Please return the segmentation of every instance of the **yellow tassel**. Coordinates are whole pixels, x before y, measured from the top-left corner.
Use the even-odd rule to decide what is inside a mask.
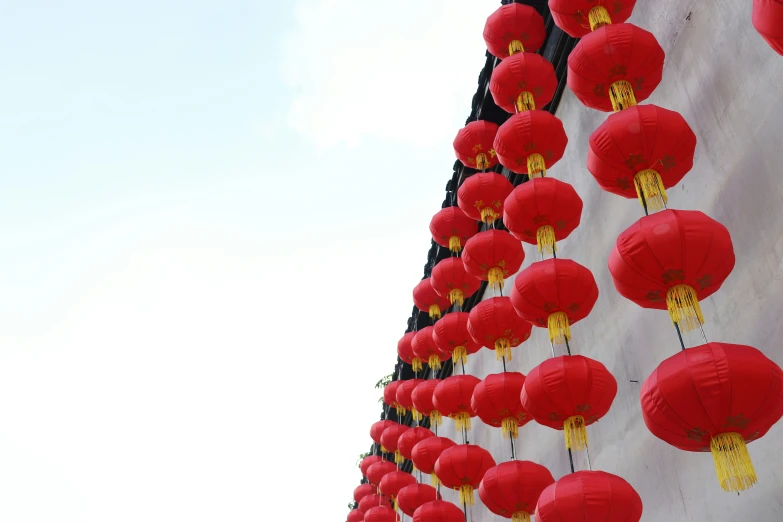
[[[517,111],[521,112],[529,110],[535,110],[535,101],[532,93],[528,91],[523,91],[518,95],[516,102]]]
[[[511,521],[514,522],[530,522],[530,516],[527,512],[521,511],[522,512],[517,512],[512,514]]]
[[[537,244],[539,253],[543,253],[551,256],[556,250],[556,241],[554,228],[550,225],[545,225],[537,229]]]
[[[428,362],[430,368],[434,370],[439,370],[441,367],[441,361],[439,355],[435,354],[431,354],[429,357]]]
[[[688,285],[678,285],[669,289],[667,293],[667,306],[672,322],[677,323],[681,331],[687,332],[695,329],[705,322],[702,314],[696,293],[692,287]]]
[[[381,446],[381,452],[386,453],[390,452],[386,449],[382,444]]]
[[[548,326],[550,341],[555,344],[563,344],[567,338],[567,341],[571,339],[570,327],[567,315],[563,312],[556,312],[548,315]]]
[[[468,357],[467,351],[465,346],[457,346],[454,350],[452,354],[453,364],[460,362],[466,365]]]
[[[429,306],[429,317],[433,319],[439,319],[441,316],[441,312],[440,308],[438,304],[433,304]]]
[[[412,370],[415,372],[421,372],[423,369],[423,364],[420,358],[416,357],[414,357],[411,364],[412,366]]]
[[[537,153],[532,153],[527,158],[527,167],[528,173],[530,178],[542,177],[546,177],[546,166],[544,158],[541,154]]]
[[[490,167],[490,162],[487,157],[485,153],[478,153],[475,158],[477,170],[484,170]]]
[[[459,236],[451,236],[449,239],[449,250],[456,253],[460,252],[462,248],[461,241]]]
[[[629,82],[625,80],[620,80],[611,84],[609,91],[609,96],[611,100],[612,106],[615,112],[637,105],[634,93],[633,88]]]
[[[433,472],[430,476],[431,478],[431,485],[436,488],[441,485],[441,481],[439,479]]]
[[[518,429],[519,425],[517,419],[509,417],[502,420],[501,424],[502,434],[503,438],[508,439],[512,438],[517,440],[518,436]]]
[[[501,216],[497,213],[490,207],[485,207],[480,210],[481,221],[487,224],[491,224]]]
[[[436,426],[441,426],[442,424],[442,416],[440,412],[436,410],[435,410],[430,413],[429,419],[430,417],[430,425],[431,427]]]
[[[518,52],[524,52],[524,50],[523,43],[519,40],[512,40],[509,44],[509,56],[513,55]]]
[[[406,411],[405,407],[399,404],[397,404],[395,408],[396,408],[396,412],[398,416],[399,417],[404,416],[406,412]]]
[[[415,409],[416,408],[411,408],[410,411],[412,415],[412,418],[418,422],[419,421],[423,418],[422,414]]]
[[[599,5],[591,9],[588,15],[591,31],[594,31],[599,28],[605,25],[609,25],[612,23],[608,12],[603,6]]]
[[[404,463],[405,459],[403,455],[398,451],[400,450],[396,450],[394,455],[395,459],[394,459],[396,464],[399,464]]]
[[[502,291],[504,287],[504,275],[502,269],[498,267],[492,267],[488,272],[487,278],[488,280],[489,286],[496,290]]]
[[[462,289],[455,288],[449,291],[448,298],[451,304],[456,304],[461,307],[464,301],[464,294]]]
[[[494,345],[496,356],[496,360],[501,360],[504,356],[508,361],[512,360],[511,345],[509,340],[505,338],[500,338],[495,341]]]
[[[757,476],[743,437],[737,433],[723,433],[711,438],[711,450],[719,482],[724,490],[730,492],[744,491],[757,483]]]
[[[460,504],[467,505],[475,505],[473,489],[472,485],[463,485],[458,488],[459,490],[459,498]]]
[[[644,206],[645,202],[649,210],[656,211],[663,209],[668,202],[668,198],[661,178],[659,173],[652,169],[646,169],[637,173],[634,178],[634,183],[640,203]]]
[[[392,497],[393,507],[393,508],[396,512],[398,509],[398,505],[396,497]]]
[[[564,424],[564,429],[566,448],[580,451],[584,450],[587,445],[587,434],[583,416],[579,415],[567,418]]]
[[[469,412],[461,412],[448,416],[455,421],[455,426],[457,431],[462,431],[463,429],[469,431],[472,429],[471,418]]]

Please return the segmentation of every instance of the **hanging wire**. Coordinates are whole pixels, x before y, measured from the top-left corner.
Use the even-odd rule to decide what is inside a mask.
[[[678,336],[682,351],[685,351],[685,346],[682,335],[681,331],[677,322],[673,322],[674,326],[676,330]]]

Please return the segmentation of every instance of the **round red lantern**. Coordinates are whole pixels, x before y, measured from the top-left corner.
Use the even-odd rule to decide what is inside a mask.
[[[638,102],[648,98],[661,81],[664,61],[664,52],[653,34],[631,24],[606,25],[585,36],[576,46],[568,57],[568,70],[567,83],[578,99],[588,107],[604,111],[617,111],[633,106]]]
[[[415,336],[412,341],[412,347],[415,355],[423,361],[427,361],[430,368],[436,370],[440,369],[442,361],[450,357],[450,354],[440,351],[433,338],[433,326],[428,326],[417,331]]]
[[[535,515],[536,522],[567,522],[575,520],[587,522],[639,522],[642,515],[642,501],[639,495],[629,483],[620,477],[601,471],[578,471],[562,478],[548,487],[540,494]]]
[[[752,19],[753,26],[774,51],[783,56],[783,3],[779,0],[753,0]]]
[[[571,185],[553,178],[534,178],[516,187],[504,203],[504,224],[517,239],[538,246],[538,251],[552,255],[556,250],[556,242],[566,238],[580,224],[583,202]]]
[[[455,304],[461,307],[464,303],[464,299],[473,295],[480,288],[480,281],[475,277],[466,271],[463,261],[457,257],[453,257],[444,259],[437,263],[432,272],[430,280],[433,288],[437,294],[448,299],[451,304]]]
[[[486,471],[479,488],[479,496],[486,507],[492,512],[505,518],[509,518],[514,522],[530,522],[530,515],[534,513],[539,497],[544,489],[554,483],[554,478],[547,468],[538,464],[528,461],[511,461],[502,463]]]
[[[480,483],[486,472],[496,464],[490,453],[485,449],[475,445],[463,444],[454,446],[443,451],[435,464],[435,473],[443,485],[460,492],[460,503],[474,505],[474,500],[473,490],[479,487]]]
[[[671,318],[684,331],[689,331],[705,323],[698,302],[716,292],[732,271],[735,261],[732,242],[728,230],[721,224],[698,211],[665,210],[642,218],[619,236],[609,259],[609,267],[615,287],[621,295],[645,308],[668,310]]]
[[[410,429],[408,425],[397,424],[387,427],[381,436],[381,445],[390,452],[394,452],[395,456],[395,462],[400,463],[404,462],[404,458],[400,453],[398,449],[398,440],[401,435]]]
[[[571,338],[570,326],[588,315],[592,309],[598,297],[598,288],[591,272],[586,268],[571,260],[565,259],[549,259],[534,263],[517,276],[510,297],[513,307],[520,316],[534,325],[548,328],[551,342],[559,344]]]
[[[376,421],[371,427],[370,434],[372,439],[376,444],[381,445],[381,436],[384,430],[391,425],[398,424],[394,421],[388,420]],[[362,464],[366,460],[373,457],[366,457],[362,462]],[[386,399],[386,393],[384,389],[384,403]],[[366,475],[363,465],[362,466],[363,470],[363,474]],[[383,452],[386,452],[385,448],[381,448]],[[397,382],[396,380],[391,382]],[[375,457],[379,459],[381,457]]]
[[[452,353],[454,364],[461,360],[463,364],[467,363],[467,358],[469,354],[476,353],[482,347],[470,335],[467,328],[468,323],[469,313],[465,312],[452,312],[447,314],[433,326],[433,339],[440,350],[447,353]]]
[[[448,438],[435,436],[435,437],[426,438],[415,445],[412,451],[412,459],[415,468],[423,472],[431,475],[431,481],[433,486],[437,486],[440,482],[435,472],[435,465],[442,452],[451,447],[456,446],[454,442]]]
[[[420,372],[423,368],[421,359],[420,359],[414,355],[411,343],[417,332],[407,332],[398,342],[397,349],[398,357],[406,363],[410,364],[414,372]]]
[[[539,13],[531,6],[515,3],[511,3],[501,7],[488,17],[485,26],[483,36],[489,52],[498,58],[502,59],[520,52],[534,53],[542,46],[546,36],[546,32],[543,19]]]
[[[676,185],[692,167],[697,138],[686,121],[679,113],[651,105],[640,105],[613,114],[591,134],[586,166],[603,190],[628,198],[637,197],[642,205],[652,210],[662,210],[668,200],[665,189]]]
[[[377,488],[371,484],[367,483],[361,485],[354,489],[353,495],[354,501],[358,503],[362,498],[368,495],[377,493]]]
[[[518,428],[529,422],[531,418],[522,406],[520,396],[526,377],[520,372],[505,372],[497,374],[490,374],[474,388],[471,405],[476,414],[485,424],[502,429],[503,438],[518,438]]]
[[[385,496],[392,499],[395,504],[399,492],[402,488],[416,483],[416,479],[409,473],[402,471],[396,471],[389,473],[382,478],[379,485],[380,492]]]
[[[401,382],[396,391],[396,402],[406,410],[411,412],[413,419],[419,421],[422,417],[420,413],[414,408],[412,401],[412,393],[415,388],[425,380],[422,379],[408,379]]]
[[[416,510],[424,504],[438,500],[438,495],[437,491],[434,487],[424,484],[415,483],[402,488],[398,493],[397,498],[397,503],[400,510],[407,515],[413,517]]]
[[[371,465],[384,460],[383,457],[376,455],[369,455],[361,460],[359,465],[362,475],[366,477],[367,473],[367,470]],[[377,444],[380,444],[380,435],[378,435],[378,439]],[[379,421],[382,422],[392,422],[390,421]]]
[[[435,387],[442,381],[439,379],[429,379],[417,386],[412,393],[412,399],[415,409],[421,414],[430,418],[430,426],[435,427],[440,426],[442,422],[442,415],[435,407],[433,403],[433,395]]]
[[[458,190],[458,206],[466,215],[475,220],[490,224],[502,217],[503,207],[503,202],[513,189],[511,182],[503,175],[493,172],[473,174],[464,181]]]
[[[364,518],[364,513],[357,509],[352,509],[349,513],[346,520],[348,522],[363,522]]]
[[[392,507],[389,499],[378,494],[372,494],[364,497],[358,504],[358,510],[362,513],[363,517],[370,509],[380,506]]]
[[[534,176],[545,176],[548,169],[561,159],[564,153],[568,140],[561,121],[551,113],[540,110],[528,110],[512,116],[499,128],[494,144],[500,163],[514,172]]]
[[[471,423],[470,418],[476,415],[471,406],[471,399],[474,389],[481,380],[471,375],[453,375],[443,380],[434,390],[433,399],[434,404],[437,409],[442,415],[446,415],[454,420],[457,431],[467,430],[471,430]]]
[[[471,310],[468,323],[468,331],[475,341],[488,348],[496,351],[496,359],[512,359],[511,348],[519,345],[530,337],[532,326],[516,313],[509,297],[494,297],[481,302]]]
[[[490,287],[501,291],[504,287],[504,279],[514,274],[520,269],[525,257],[521,243],[508,232],[501,230],[492,229],[479,233],[467,242],[461,259],[467,272],[476,278],[489,282]]]
[[[757,479],[746,445],[763,436],[783,415],[783,370],[758,350],[749,346],[713,342],[680,352],[661,363],[641,387],[641,403],[645,424],[655,436],[682,450],[691,451],[712,452],[719,481],[725,491],[742,491],[756,483]]]
[[[558,430],[564,430],[566,447],[572,449],[583,450],[587,445],[587,435],[585,427],[597,421],[608,412],[617,392],[617,381],[602,363],[579,355],[552,357],[533,369],[527,376],[521,394],[521,403],[530,416],[540,424]]]
[[[398,440],[398,450],[403,457],[407,459],[412,459],[412,451],[416,444],[427,438],[433,437],[434,436],[433,432],[428,429],[421,427],[414,427],[404,432]]]
[[[625,22],[631,15],[637,0],[614,0],[610,2],[606,0],[549,0],[549,8],[556,25],[569,35],[575,38],[581,38],[587,35],[592,31],[609,24],[617,24]]]
[[[507,112],[512,113],[533,110],[537,108],[541,109],[553,99],[558,84],[553,65],[540,55],[532,53],[518,53],[502,61],[493,71],[489,85],[489,89],[496,104]]]
[[[398,417],[400,417],[406,413],[405,409],[402,405],[397,402],[396,397],[396,393],[401,381],[392,381],[385,386],[383,394],[383,400],[385,404],[391,408],[395,408]]]
[[[498,163],[493,145],[498,125],[489,121],[477,120],[469,123],[458,132],[453,143],[453,148],[458,159],[467,167],[479,170],[488,170]]]
[[[420,311],[428,313],[430,318],[434,320],[440,318],[442,311],[447,309],[450,305],[449,300],[437,294],[431,284],[430,278],[425,278],[414,288],[413,293],[414,304]]]
[[[385,460],[370,466],[367,471],[367,477],[371,484],[378,486],[382,478],[387,474],[398,470],[397,466],[393,463]],[[374,496],[372,495],[368,495],[365,499]]]
[[[463,511],[452,503],[440,500],[435,501],[424,504],[416,510],[413,516],[413,522],[463,522]]]
[[[364,522],[397,522],[399,519],[397,512],[392,508],[385,506],[379,506],[369,509],[364,516]]]
[[[466,215],[459,207],[446,207],[439,211],[432,219],[430,223],[430,230],[433,239],[439,246],[448,247],[451,251],[456,253],[460,252],[467,240],[478,232],[477,221]]]

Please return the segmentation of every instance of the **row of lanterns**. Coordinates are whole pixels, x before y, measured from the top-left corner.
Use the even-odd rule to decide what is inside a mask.
[[[349,513],[348,522],[397,522],[397,509],[417,522],[457,522],[467,518],[467,506],[474,503],[474,489],[487,509],[514,522],[536,521],[639,521],[643,502],[628,482],[607,472],[574,470],[572,452],[587,449],[587,427],[608,413],[617,391],[616,380],[601,362],[571,353],[571,327],[590,313],[599,294],[592,272],[573,261],[557,257],[558,244],[579,226],[583,202],[572,186],[546,175],[563,155],[568,140],[560,120],[542,109],[553,97],[558,83],[552,65],[535,53],[546,38],[543,19],[532,7],[515,3],[502,6],[487,19],[484,36],[489,51],[502,60],[493,73],[489,88],[496,104],[513,114],[502,126],[475,120],[459,132],[454,142],[455,154],[465,166],[480,171],[466,179],[458,190],[456,207],[443,208],[429,223],[434,242],[451,251],[412,292],[416,307],[431,318],[433,324],[405,334],[398,343],[398,357],[413,368],[414,379],[392,381],[384,390],[384,403],[400,417],[410,411],[415,427],[384,419],[373,424],[370,431],[376,452],[359,463],[366,481],[353,492],[357,508]],[[661,81],[664,53],[651,33],[624,22],[631,14],[635,0],[549,0],[556,25],[580,41],[568,59],[568,86],[585,106],[615,113],[591,135],[587,167],[603,190],[640,201],[647,215],[619,236],[608,266],[618,293],[646,308],[667,309],[678,332],[700,329],[704,321],[698,302],[718,290],[734,266],[733,246],[726,228],[700,212],[668,210],[666,189],[676,185],[692,167],[696,137],[680,114],[651,105],[638,106]],[[644,383],[641,394],[644,421],[653,434],[683,451],[712,451],[720,485],[728,491],[744,490],[757,480],[744,444],[762,436],[783,414],[783,371],[759,351],[748,346],[710,343],[683,351],[663,362]],[[529,461],[516,461],[515,444],[520,427],[531,421],[564,432],[572,473],[557,481],[545,467]],[[533,327],[547,328],[553,355],[526,375],[505,371],[513,349],[529,338]],[[488,451],[467,441],[474,417],[498,429],[511,445],[511,460],[497,464]],[[483,348],[494,350],[504,370],[480,380],[464,371],[468,357]],[[464,301],[480,289],[482,280],[494,296],[463,312]],[[489,171],[498,164],[531,179],[515,188],[505,176]],[[525,256],[520,241],[537,245],[541,258],[519,273]],[[437,434],[444,416],[453,419],[462,444]],[[448,357],[454,361],[456,374],[441,380],[434,375]],[[440,498],[441,486],[459,491],[461,508]],[[429,486],[401,468],[406,461],[432,478]],[[518,272],[512,290],[505,295],[505,279]],[[556,357],[556,346],[567,354]]]

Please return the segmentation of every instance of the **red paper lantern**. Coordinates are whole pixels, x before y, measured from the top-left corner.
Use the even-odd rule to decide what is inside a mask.
[[[488,170],[498,163],[493,145],[498,125],[489,121],[477,120],[469,123],[458,132],[453,142],[453,148],[458,159],[467,167],[479,170]]]
[[[396,397],[396,393],[401,381],[392,381],[385,386],[383,394],[383,400],[385,404],[391,408],[395,409],[398,417],[400,417],[406,413],[405,408],[397,402]]]
[[[549,259],[534,263],[517,276],[510,297],[513,307],[520,316],[534,325],[548,328],[551,342],[560,344],[571,338],[570,326],[587,316],[592,309],[598,297],[598,288],[591,272],[586,268],[571,260],[563,259]]]
[[[617,381],[602,363],[579,355],[552,357],[530,371],[525,381],[521,395],[521,403],[533,419],[540,424],[558,430],[564,430],[566,447],[582,450],[587,446],[587,435],[585,427],[597,421],[608,412],[617,392]]]
[[[568,57],[568,70],[567,83],[578,99],[588,107],[604,111],[617,111],[633,106],[638,102],[648,98],[661,81],[664,59],[664,52],[653,34],[631,24],[606,25],[585,36],[576,46]]]
[[[415,332],[407,332],[398,342],[397,349],[398,356],[406,363],[411,364],[413,372],[419,372],[423,370],[422,362],[413,352],[411,341],[415,336]]]
[[[547,468],[538,464],[528,461],[512,461],[502,463],[488,470],[485,474],[479,488],[479,496],[486,507],[492,512],[505,518],[509,518],[514,522],[530,522],[530,515],[534,513],[539,497],[544,489],[554,483],[554,478]]]
[[[542,46],[546,36],[546,32],[543,19],[539,13],[531,6],[513,3],[498,8],[486,21],[483,36],[489,52],[498,58],[502,59],[519,52],[534,53]]]
[[[364,513],[357,509],[354,509],[350,511],[347,517],[346,522],[363,522],[364,518]]]
[[[471,430],[471,423],[470,418],[476,415],[471,406],[471,399],[474,389],[481,380],[471,375],[453,375],[443,380],[435,389],[433,394],[435,407],[440,411],[442,415],[446,415],[454,420],[457,431],[467,430]]]
[[[480,483],[486,472],[496,464],[490,453],[485,449],[475,445],[463,444],[454,446],[443,451],[435,464],[435,473],[444,486],[459,491],[461,504],[474,504],[473,490],[479,487]]]
[[[504,224],[516,238],[530,244],[537,244],[539,252],[551,254],[556,251],[556,242],[566,238],[580,224],[583,202],[571,185],[553,178],[534,178],[516,187],[504,203]]]
[[[413,522],[463,522],[463,511],[452,503],[440,500],[435,501],[424,504],[416,510],[413,516]]]
[[[412,459],[412,452],[415,445],[423,440],[434,436],[433,432],[428,429],[421,427],[414,427],[404,432],[398,440],[398,450],[403,457],[407,459]]]
[[[754,27],[774,51],[783,56],[783,3],[779,0],[753,0],[752,23]]]
[[[381,436],[381,443],[383,447],[387,449],[388,452],[394,452],[395,456],[395,462],[400,463],[404,462],[404,458],[400,453],[398,449],[398,440],[401,435],[410,429],[408,425],[396,424],[386,428]]]
[[[763,436],[783,416],[783,370],[758,350],[749,346],[713,342],[680,352],[661,363],[641,387],[641,403],[645,424],[655,436],[682,450],[691,451],[712,452],[719,481],[725,491],[742,491],[755,484],[757,479],[746,445]]]
[[[480,287],[480,281],[475,277],[466,271],[462,259],[455,257],[440,260],[432,270],[431,278],[430,280],[433,288],[439,295],[448,299],[451,304],[456,304],[461,307],[464,303],[464,299],[473,295]]]
[[[431,284],[430,278],[426,278],[421,280],[413,290],[413,298],[415,306],[422,312],[427,312],[430,318],[434,320],[440,318],[442,311],[447,309],[450,305],[449,300],[437,294]]]
[[[392,499],[395,504],[399,492],[402,488],[416,483],[416,479],[409,473],[402,471],[396,471],[387,474],[380,480],[379,489],[384,496]]]
[[[391,503],[387,498],[377,494],[372,494],[364,497],[358,504],[358,511],[361,512],[363,516],[371,509],[378,506],[382,506],[391,507]]]
[[[397,495],[397,503],[400,510],[407,515],[413,517],[416,510],[424,504],[438,500],[438,495],[437,490],[431,486],[424,484],[415,483],[402,488]]]
[[[399,520],[399,516],[395,510],[386,506],[378,506],[372,508],[365,513],[364,522],[396,522]]]
[[[383,457],[375,455],[370,455],[362,459],[359,466],[362,474],[365,478],[367,474],[367,470],[371,465],[384,460]],[[378,441],[375,442],[380,445],[380,435],[378,435]],[[379,421],[382,422],[392,422],[390,421]]]
[[[532,53],[518,53],[502,61],[493,71],[489,86],[495,104],[507,112],[512,113],[542,108],[553,99],[558,84],[553,65],[540,55]]]
[[[531,418],[522,406],[520,396],[526,377],[520,372],[505,372],[497,374],[490,374],[475,387],[471,401],[471,405],[477,416],[487,425],[502,428],[502,434],[504,438],[518,438],[518,428],[529,422]]]
[[[625,22],[631,15],[637,0],[614,0],[610,2],[606,0],[549,0],[549,8],[556,25],[569,35],[575,38],[581,38],[587,35],[592,31],[609,24],[617,24]]]
[[[503,175],[493,172],[474,174],[466,179],[458,190],[458,206],[466,215],[475,220],[490,224],[501,217],[503,212],[503,202],[513,189],[511,182]]]
[[[406,410],[411,412],[413,418],[418,421],[422,418],[421,414],[414,408],[412,401],[412,393],[415,388],[425,380],[422,379],[410,379],[401,382],[396,391],[396,402]]]
[[[642,515],[642,500],[630,484],[620,477],[601,471],[578,471],[562,478],[545,489],[539,497],[535,517],[536,522],[569,522],[575,520],[587,522],[639,522]]]
[[[479,233],[467,242],[461,259],[467,272],[480,280],[487,281],[492,288],[502,290],[504,286],[504,279],[516,273],[520,268],[524,260],[524,251],[519,241],[506,231],[493,229]]]
[[[642,218],[619,236],[609,259],[609,267],[615,287],[621,295],[645,308],[668,310],[671,318],[684,331],[690,331],[705,322],[698,302],[716,292],[732,271],[735,261],[732,242],[728,230],[721,224],[698,211],[665,210]]]
[[[427,361],[431,369],[438,370],[441,366],[441,361],[446,360],[451,354],[440,351],[433,338],[433,326],[428,326],[417,331],[415,336],[412,341],[413,353],[423,361]]]
[[[442,452],[451,447],[456,446],[454,442],[448,438],[435,436],[436,437],[426,438],[415,445],[412,451],[412,459],[415,468],[423,472],[431,475],[431,482],[433,486],[437,486],[440,482],[435,472],[435,465]]]
[[[361,485],[354,489],[353,495],[354,501],[358,503],[362,498],[368,495],[377,493],[377,488],[371,484],[367,483]]]
[[[514,172],[534,176],[545,176],[547,170],[562,158],[568,141],[562,122],[551,113],[540,110],[528,110],[512,116],[499,128],[494,144],[500,163]]]
[[[466,363],[468,355],[476,353],[481,347],[470,335],[467,328],[469,313],[465,312],[451,312],[445,316],[434,325],[433,330],[433,339],[440,350],[444,352],[451,353],[455,364],[459,361]]]
[[[442,422],[442,415],[435,407],[433,403],[433,395],[435,387],[442,381],[439,379],[429,379],[417,386],[412,393],[412,399],[415,409],[421,414],[430,418],[430,426],[435,427],[440,426]]]
[[[376,444],[381,445],[381,440],[380,438],[384,430],[391,425],[398,424],[394,421],[388,420],[376,421],[371,427],[370,434],[372,439]],[[384,389],[384,402],[386,398],[386,393]],[[366,475],[365,471],[363,468],[363,474]],[[382,448],[383,451],[386,452],[386,450]],[[370,458],[368,456],[365,460]],[[391,382],[397,382],[396,380]]]
[[[653,211],[663,209],[668,200],[665,189],[676,185],[692,167],[696,141],[696,136],[682,116],[678,113],[651,104],[632,107],[612,115],[591,134],[586,166],[603,190],[628,198],[637,197],[642,204]]]
[[[432,219],[430,223],[430,230],[433,239],[439,246],[448,247],[451,251],[456,253],[460,252],[467,240],[478,232],[477,221],[466,215],[459,207],[446,207],[439,211]]]
[[[530,337],[532,326],[516,313],[509,297],[494,297],[481,302],[471,310],[468,323],[468,331],[475,341],[496,352],[496,359],[512,359],[511,348],[519,345]]]
[[[398,470],[397,466],[393,463],[385,460],[371,465],[367,471],[367,477],[371,484],[378,486],[382,478],[387,474]],[[369,494],[366,498],[374,496]]]

